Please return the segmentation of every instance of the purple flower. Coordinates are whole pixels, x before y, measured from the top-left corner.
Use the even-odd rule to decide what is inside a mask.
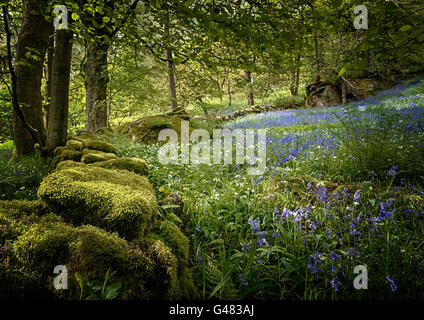
[[[391,287],[392,292],[396,291],[397,289],[397,287],[394,281],[388,276],[386,278],[388,281]]]
[[[359,203],[360,195],[361,197],[360,190],[357,190],[354,195],[354,201],[355,203]]]
[[[330,256],[333,261],[338,260],[340,258],[339,255],[338,255],[333,251],[331,251]]]
[[[399,167],[395,165],[391,167],[391,168],[387,173],[388,176],[392,176],[396,175],[398,168]]]
[[[267,232],[258,232],[259,238],[257,243],[258,247],[262,247],[260,246],[264,245],[268,247],[269,245],[266,240]]]
[[[339,291],[339,287],[341,283],[337,277],[335,280],[334,278],[331,282],[332,288],[335,288],[336,291]]]
[[[196,230],[198,233],[201,229],[201,227],[199,224],[196,228]]]
[[[320,258],[320,253],[318,252],[315,253],[317,254],[309,256],[308,261],[307,267],[310,269],[312,274],[318,273],[320,270],[321,269],[317,267],[323,262]]]
[[[250,219],[248,222],[249,225],[251,225],[253,232],[256,233],[260,231],[259,227],[258,226],[259,222],[260,224],[260,220],[258,219],[256,220]]]
[[[247,287],[248,285],[248,278],[247,274],[246,276],[243,276],[243,274],[239,274],[239,277],[242,282],[243,286]]]
[[[280,237],[281,234],[279,229],[276,233],[272,234],[273,239],[274,238],[276,238]]]

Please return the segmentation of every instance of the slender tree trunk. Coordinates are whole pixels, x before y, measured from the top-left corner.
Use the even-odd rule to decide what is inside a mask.
[[[315,51],[316,69],[316,82],[319,82],[321,79],[321,67],[320,56],[319,47],[318,36],[316,27],[315,26],[314,35]]]
[[[296,68],[295,70],[291,72],[291,81],[290,90],[291,96],[297,96],[299,91],[300,73],[300,54],[296,54],[295,62],[296,66]]]
[[[50,113],[48,124],[47,149],[51,152],[58,146],[62,146],[66,144],[68,132],[69,95],[69,87],[72,52],[72,44],[73,32],[66,30],[57,30],[55,37],[55,44],[52,68],[52,82],[51,87],[52,99],[49,113]]]
[[[103,127],[107,127],[107,103],[106,99],[107,95],[107,87],[109,80],[107,68],[108,62],[107,58],[109,46],[105,44],[95,42],[87,45],[87,59],[84,67],[85,71],[86,106],[86,131],[93,132]]]
[[[254,96],[253,92],[249,89],[248,96],[248,107],[250,107],[254,105]],[[245,80],[247,85],[249,86],[252,81],[251,74],[251,72],[247,70],[244,71],[245,75]]]
[[[165,51],[168,69],[168,78],[169,88],[171,103],[171,110],[174,111],[178,108],[177,99],[176,87],[175,76],[175,72],[173,58],[172,52],[169,49]]]
[[[52,73],[52,65],[54,53],[54,28],[51,28],[49,39],[49,42],[47,52],[47,58],[45,72],[46,85],[45,86],[45,94],[44,117],[44,122],[45,128],[48,128],[48,126],[50,115],[49,116],[52,95],[51,95]]]
[[[344,80],[342,80],[341,88],[342,94],[341,92],[342,99],[342,103],[345,104],[346,104],[347,100],[346,95],[346,84]]]
[[[38,131],[38,138],[43,145],[45,141],[45,136],[42,109],[41,83],[44,59],[48,42],[50,24],[40,12],[40,5],[39,1],[31,0],[23,0],[23,18],[22,25],[17,44],[16,68],[17,86],[17,99],[26,122],[34,129]],[[14,145],[15,143],[14,158],[34,153],[34,141],[26,129],[21,119],[14,110],[13,117]]]
[[[227,84],[227,88],[228,102],[228,106],[231,106],[232,105],[232,101],[231,86],[231,81],[229,77],[228,76]]]

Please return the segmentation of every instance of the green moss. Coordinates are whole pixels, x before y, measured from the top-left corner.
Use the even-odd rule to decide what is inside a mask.
[[[66,147],[68,150],[79,151],[81,152],[82,151],[84,147],[84,143],[80,141],[74,140],[68,140]]]
[[[53,152],[53,155],[56,156],[60,155],[65,149],[66,151],[66,147],[60,146],[61,147],[56,147]]]
[[[26,228],[18,237],[10,240],[10,259],[8,267],[0,266],[0,297],[6,293],[8,298],[54,297],[64,299],[78,299],[80,292],[79,286],[75,278],[76,271],[86,280],[103,280],[106,272],[109,268],[117,273],[111,281],[122,281],[123,284],[120,299],[182,299],[190,294],[186,273],[178,273],[178,261],[171,249],[160,240],[144,237],[143,245],[128,242],[120,237],[115,233],[111,233],[93,226],[86,225],[75,228],[65,223],[52,213],[35,219],[32,223],[25,224]],[[52,272],[57,265],[66,265],[68,272],[68,290],[57,291],[53,286],[53,281],[56,275]],[[14,220],[15,211],[9,214],[9,222]],[[27,209],[32,208],[28,203]]]
[[[81,161],[82,156],[83,156],[82,152],[65,149],[65,150],[61,152],[62,153],[58,155],[53,158],[50,164],[51,169],[52,168],[55,168],[59,163],[63,161],[70,160],[78,162]]]
[[[72,238],[73,228],[61,222],[43,222],[30,226],[12,245],[14,256],[22,267],[29,272],[35,272],[41,274],[52,274],[55,266],[66,264],[69,258],[69,254],[68,241]]]
[[[116,154],[112,153],[106,153],[99,151],[95,152],[97,153],[88,153],[82,156],[81,160],[82,162],[87,164],[105,161],[118,158],[117,157]]]
[[[86,143],[86,147],[89,149],[91,149],[105,152],[106,153],[112,153],[117,154],[118,152],[117,148],[111,144],[101,141],[95,140],[91,140],[87,142]]]
[[[68,136],[68,140],[74,140],[82,142],[86,141],[84,140],[89,140],[93,139],[93,137],[92,133],[88,132],[82,132],[75,136]]]
[[[103,127],[101,128],[97,130],[96,129],[96,134],[111,135],[115,134],[114,133],[114,130],[112,128],[108,127]]]
[[[169,246],[177,258],[179,263],[179,267],[183,267],[188,264],[189,244],[189,240],[181,231],[176,225],[168,221],[159,221],[154,224],[153,233],[168,246]]]
[[[128,123],[122,125],[118,127],[117,132],[121,134],[125,134],[131,137],[138,142],[157,143],[158,139],[159,132],[163,129],[169,128],[175,130],[180,136],[181,126],[181,121],[189,119],[182,114],[176,114],[168,113],[170,114],[155,115],[147,116],[138,120]],[[190,124],[190,131],[192,130],[192,126]]]
[[[154,220],[157,209],[157,202],[155,193],[147,178],[138,175],[134,173],[120,170],[112,170],[91,166],[76,167],[64,169],[54,172],[44,179],[38,191],[38,196],[55,212],[64,217],[68,221],[76,225],[83,224],[90,224],[105,228],[112,231],[117,231],[122,236],[132,238],[139,232],[149,228]]]
[[[76,161],[80,161],[83,155],[82,156],[82,152],[78,151],[68,150],[64,150],[61,154],[61,161],[69,160]]]
[[[114,169],[125,170],[133,172],[138,174],[147,176],[148,174],[148,166],[146,162],[144,160],[136,158],[117,158],[119,159],[114,159],[102,162],[98,162],[94,164],[95,166],[104,168],[109,169]]]
[[[56,171],[62,170],[65,169],[78,167],[85,166],[85,164],[80,162],[76,162],[71,160],[65,160],[67,161],[60,162],[56,167]]]
[[[151,297],[152,293],[148,290],[147,285],[151,280],[155,273],[155,262],[149,257],[147,253],[121,239],[115,234],[110,234],[103,230],[90,226],[84,226],[77,229],[78,237],[76,241],[71,244],[71,252],[72,256],[71,269],[77,270],[84,279],[102,279],[109,268],[116,272],[116,277],[113,281],[121,280],[123,284],[122,291],[122,298],[139,298],[146,299]]]

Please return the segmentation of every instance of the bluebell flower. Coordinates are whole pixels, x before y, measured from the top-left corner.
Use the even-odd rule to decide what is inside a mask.
[[[361,197],[360,190],[357,190],[354,195],[354,201],[355,203],[359,203],[360,195]]]
[[[315,253],[317,254],[309,256],[308,261],[307,267],[310,269],[312,274],[315,274],[318,273],[321,269],[317,267],[323,263],[323,262],[320,258],[320,253],[318,252]]]
[[[260,231],[259,227],[258,226],[259,222],[260,224],[260,220],[258,219],[255,220],[251,219],[248,222],[249,225],[251,225],[253,232],[256,233]]]
[[[397,287],[394,281],[388,276],[386,278],[388,281],[390,285],[392,292],[393,292],[397,290]]]
[[[339,291],[339,286],[341,285],[341,281],[337,278],[335,279],[334,279],[330,282],[332,286],[333,289],[334,287],[336,291]]]
[[[201,230],[201,226],[199,224],[196,228],[196,232],[199,232]]]
[[[276,233],[272,234],[273,239],[274,238],[276,238],[280,237],[281,234],[279,229]]]
[[[248,278],[247,274],[246,276],[243,276],[243,274],[239,274],[239,277],[242,282],[243,286],[247,287],[248,285]]]
[[[340,259],[340,256],[338,255],[333,251],[331,251],[330,256],[333,261]]]
[[[391,167],[391,168],[387,173],[388,176],[392,176],[396,175],[398,168],[399,167],[395,165]]]

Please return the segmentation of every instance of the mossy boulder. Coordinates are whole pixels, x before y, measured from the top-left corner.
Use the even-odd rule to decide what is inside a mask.
[[[96,134],[105,135],[112,135],[114,134],[114,130],[112,128],[108,127],[103,127],[95,131]]]
[[[184,235],[176,225],[169,221],[159,221],[154,224],[153,230],[153,238],[157,238],[164,242],[167,246],[171,248],[172,252],[178,257],[179,266],[186,266],[188,262],[189,248],[189,242],[188,238]]]
[[[9,236],[7,242],[9,246],[7,263],[0,264],[0,298],[46,298],[79,299],[80,289],[75,277],[77,271],[84,280],[103,280],[107,269],[117,272],[111,281],[122,281],[121,299],[179,299],[192,297],[194,288],[189,272],[183,278],[178,271],[178,259],[171,248],[163,241],[158,239],[146,241],[143,245],[129,242],[121,238],[115,233],[111,233],[93,226],[88,225],[77,227],[67,224],[59,217],[53,214],[46,214],[41,217],[34,213],[19,214],[8,203],[0,202],[6,204],[0,211],[1,222],[7,217],[9,223],[19,227],[14,236]],[[65,265],[68,271],[68,290],[56,290],[53,286],[53,281],[56,276],[53,272],[56,265]],[[32,208],[39,211],[40,203],[21,203],[26,212]],[[33,220],[26,220],[31,216]],[[186,265],[184,270],[188,270]]]
[[[89,152],[82,156],[80,161],[86,164],[87,164],[105,161],[112,159],[116,159],[117,158],[116,154],[112,153],[106,153],[101,151],[93,150],[97,152]]]
[[[51,210],[64,217],[65,220],[71,222],[75,225],[90,224],[112,231],[117,231],[120,235],[129,239],[133,238],[139,233],[149,228],[156,218],[157,204],[155,193],[147,178],[128,171],[106,169],[93,166],[76,166],[72,168],[66,168],[52,173],[44,179],[38,191],[39,198],[46,203]]]
[[[100,162],[95,163],[95,166],[100,167],[107,169],[113,169],[126,170],[144,176],[148,176],[148,165],[144,160],[136,158],[117,158],[119,159],[114,159],[106,161]]]
[[[181,130],[181,121],[189,121],[189,117],[182,113],[168,113],[170,114],[153,115],[144,117],[135,121],[123,124],[117,128],[117,133],[123,134],[129,136],[135,141],[140,142],[153,143],[157,143],[159,134],[161,130],[166,129],[172,129],[176,131],[180,136]],[[190,126],[190,130],[192,130],[191,125]]]
[[[113,145],[103,141],[95,140],[88,140],[86,143],[86,148],[90,149],[95,150],[101,151],[107,153],[113,153],[117,156],[118,152],[117,148]]]
[[[81,152],[84,148],[84,142],[82,141],[72,140],[68,140],[66,144],[66,148],[69,150],[77,151]]]

